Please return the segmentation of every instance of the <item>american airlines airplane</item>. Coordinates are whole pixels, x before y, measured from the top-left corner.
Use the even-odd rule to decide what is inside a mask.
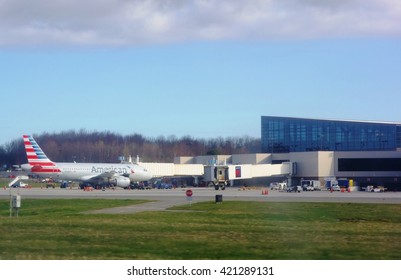
[[[101,185],[101,186],[108,185],[123,187],[128,187],[131,182],[137,182],[150,180],[152,176],[146,169],[136,164],[128,163],[108,164],[110,163],[60,163],[51,161],[45,154],[36,142],[32,136],[24,135],[23,138],[28,161],[28,164],[21,165],[22,169],[46,178],[52,178],[57,180],[76,181],[94,186]]]

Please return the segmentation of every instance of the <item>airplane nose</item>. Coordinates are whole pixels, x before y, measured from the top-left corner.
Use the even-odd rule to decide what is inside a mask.
[[[148,181],[148,180],[152,179],[153,175],[152,177],[152,174],[147,171],[144,171],[143,173],[144,179],[145,177],[144,181]]]

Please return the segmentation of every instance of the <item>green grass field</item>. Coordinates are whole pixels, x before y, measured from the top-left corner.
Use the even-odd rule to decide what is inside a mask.
[[[141,203],[141,201],[128,200],[62,199],[43,200],[23,199],[19,218],[9,218],[9,200],[0,200],[0,259],[20,260],[31,259],[79,259],[151,259],[155,260],[166,259],[284,259],[324,260],[337,259],[401,259],[401,205],[371,204],[248,202],[225,202],[219,205],[212,202],[201,203],[173,208],[178,211],[156,212],[148,212],[125,215],[83,214],[83,211]]]

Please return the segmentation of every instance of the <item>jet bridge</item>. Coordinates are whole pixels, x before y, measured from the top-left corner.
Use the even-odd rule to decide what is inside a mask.
[[[286,162],[279,164],[252,164],[232,165],[228,165],[228,174],[229,180],[248,179],[260,177],[282,176],[294,174],[294,164],[291,162]]]
[[[257,164],[225,165],[221,165],[205,166],[204,179],[207,182],[213,184],[216,190],[220,188],[224,190],[230,181],[247,179],[251,179],[260,177],[283,176],[291,176],[293,173],[293,169],[294,165],[290,162],[286,162],[279,164]]]
[[[279,164],[258,164],[214,165],[192,164],[157,163],[144,163],[140,162],[139,164],[147,169],[155,178],[166,177],[182,176],[203,177],[203,180],[223,188],[231,181],[238,180],[276,176],[291,176],[296,173],[296,164],[291,162],[286,162]]]

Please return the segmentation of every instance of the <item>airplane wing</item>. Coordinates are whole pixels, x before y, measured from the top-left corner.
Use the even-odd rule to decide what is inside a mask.
[[[103,185],[107,184],[116,186],[121,187],[128,187],[131,183],[129,178],[121,175],[113,171],[109,171],[111,172],[104,172],[100,174],[85,176],[81,177],[82,182],[86,182],[97,185]]]
[[[82,176],[80,179],[85,182],[93,182],[97,181],[106,180],[112,178],[115,174],[115,172],[103,172],[105,173],[90,175]]]

